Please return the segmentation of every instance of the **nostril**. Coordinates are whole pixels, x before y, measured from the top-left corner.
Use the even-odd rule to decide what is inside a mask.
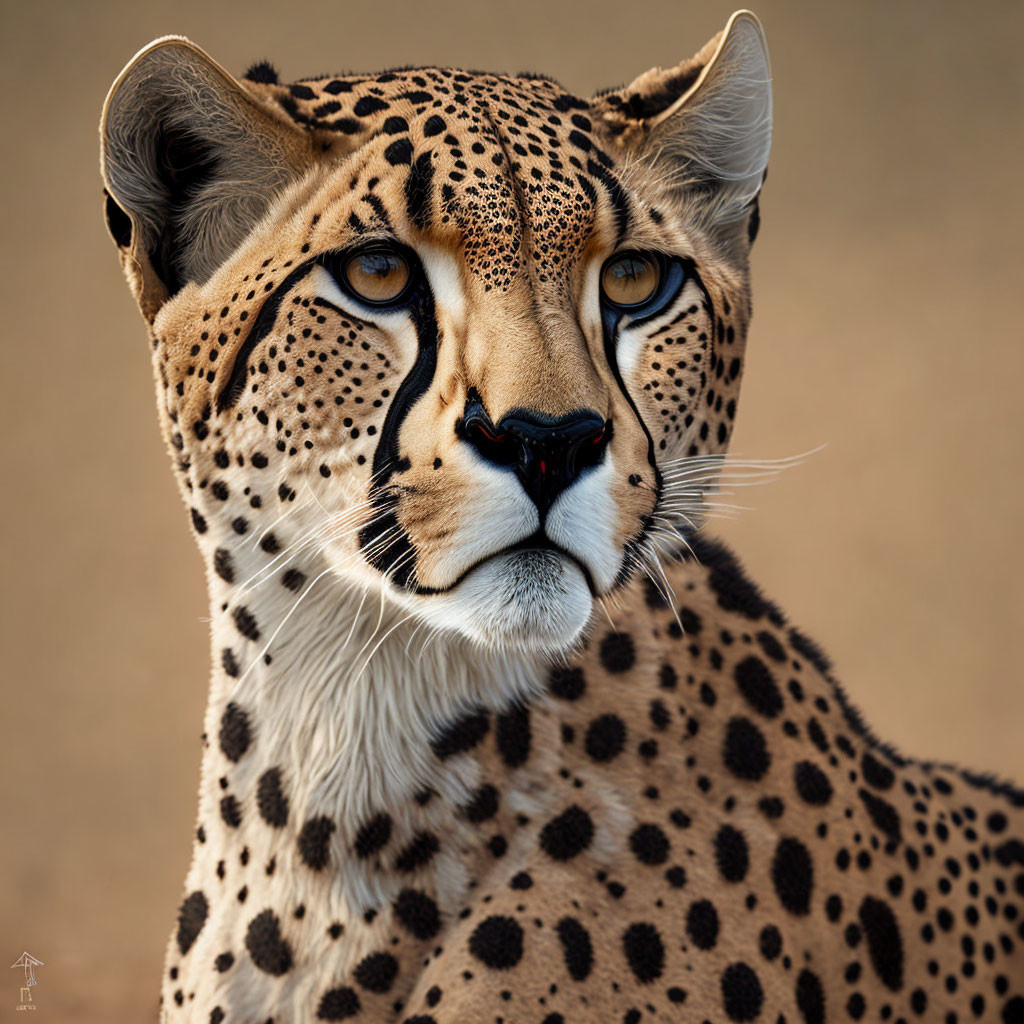
[[[461,433],[479,452],[486,460],[502,465],[516,465],[521,459],[520,444],[505,431],[495,427],[480,404],[474,402],[461,421]]]
[[[592,422],[588,429],[582,430],[577,442],[570,450],[568,460],[570,477],[575,478],[582,470],[601,463],[605,451],[612,438],[612,424],[609,420]]]

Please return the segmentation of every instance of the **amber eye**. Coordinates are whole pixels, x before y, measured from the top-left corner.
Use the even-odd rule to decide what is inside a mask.
[[[661,265],[655,257],[644,253],[628,252],[613,256],[604,266],[601,276],[601,288],[604,299],[614,306],[629,307],[643,304],[655,295],[661,280]]]
[[[349,288],[360,299],[374,305],[391,303],[398,299],[405,291],[411,276],[409,263],[400,253],[387,249],[361,251],[350,257],[344,267],[344,277]]]

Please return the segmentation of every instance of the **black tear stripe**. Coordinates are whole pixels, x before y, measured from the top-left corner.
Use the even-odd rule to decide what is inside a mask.
[[[385,230],[393,236],[395,233],[386,209],[380,198],[371,192],[368,192],[360,197],[362,201],[368,204],[377,216]]]
[[[632,410],[647,439],[648,445],[648,461],[655,476],[656,508],[662,497],[663,479],[657,464],[653,438],[622,378],[616,355],[616,344],[622,312],[604,306],[602,313],[605,352],[606,358],[621,392]],[[681,259],[684,273],[677,297],[681,294],[688,281],[693,281],[700,291],[713,326],[715,319],[714,305],[692,260]],[[653,516],[645,516],[639,532],[627,541],[626,553],[636,555],[653,524]],[[630,560],[626,557],[612,589],[626,584],[631,577],[631,570],[627,568]],[[632,326],[644,323],[645,317],[632,321]],[[711,330],[708,337],[713,347],[715,343]]]
[[[286,296],[295,285],[309,274],[318,261],[314,259],[298,267],[287,276],[260,309],[245,340],[237,350],[231,372],[224,387],[219,394],[216,403],[218,413],[222,413],[237,404],[244,390],[249,357],[254,348],[267,336],[275,324],[281,304]]]
[[[430,591],[409,582],[415,567],[414,547],[408,535],[399,523],[395,510],[395,498],[388,485],[393,475],[403,469],[400,453],[399,435],[404,421],[412,407],[427,390],[433,380],[437,361],[437,325],[433,297],[424,284],[409,307],[418,341],[418,350],[415,364],[402,382],[388,409],[373,459],[373,478],[370,492],[372,515],[370,524],[359,532],[360,547],[364,549],[392,530],[395,535],[367,558],[369,564],[390,578],[395,585],[417,593]]]
[[[405,192],[407,212],[410,221],[421,230],[429,227],[432,217],[432,207],[434,167],[432,161],[432,150],[421,154],[412,165],[405,183]]]
[[[615,176],[599,163],[590,158],[587,168],[588,173],[597,179],[607,191],[608,197],[614,213],[616,225],[616,244],[617,248],[628,231],[631,219],[628,196]]]

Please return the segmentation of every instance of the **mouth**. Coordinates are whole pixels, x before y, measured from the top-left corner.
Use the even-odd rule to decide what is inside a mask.
[[[481,558],[470,564],[449,584],[443,587],[435,588],[419,585],[415,588],[415,593],[422,596],[433,596],[452,592],[468,577],[485,564],[506,556],[513,556],[519,553],[544,552],[553,553],[571,562],[583,575],[592,598],[596,598],[600,596],[590,570],[579,558],[550,539],[540,527],[535,533],[515,543],[504,547]]]
[[[588,567],[576,556],[554,542],[544,532],[541,528],[533,535],[505,548],[498,552],[492,557],[519,552],[526,552],[543,551],[552,552],[572,562],[583,574],[592,597],[596,598],[600,596]]]

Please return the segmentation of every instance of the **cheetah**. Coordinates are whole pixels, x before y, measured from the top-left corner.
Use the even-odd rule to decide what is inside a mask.
[[[100,125],[106,220],[149,333],[160,425],[207,573],[213,662],[192,858],[162,977],[161,1019],[252,1024],[321,1021],[528,1024],[689,1022],[1024,1022],[1024,791],[979,773],[903,757],[868,730],[823,655],[703,529],[716,486],[738,470],[725,458],[735,415],[751,306],[749,268],[771,138],[770,64],[759,20],[742,10],[693,58],[586,100],[544,77],[421,67],[282,82],[267,62],[236,79],[184,37],[163,37],[140,51],[112,85]]]

